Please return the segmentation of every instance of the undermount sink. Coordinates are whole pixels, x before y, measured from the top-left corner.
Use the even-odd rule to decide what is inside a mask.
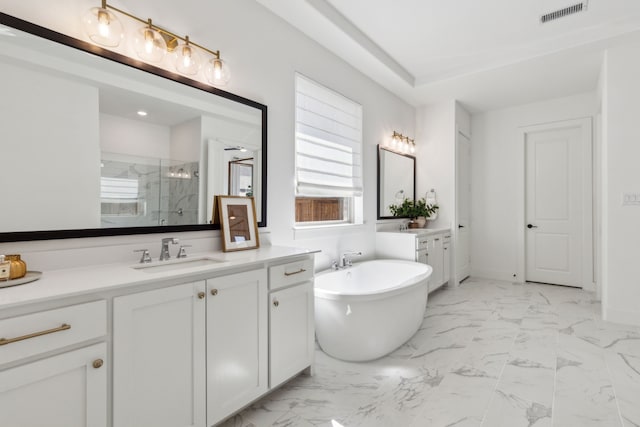
[[[190,268],[214,265],[224,263],[225,261],[213,258],[204,258],[182,259],[177,260],[161,261],[149,264],[142,264],[131,267],[146,273],[155,273]]]

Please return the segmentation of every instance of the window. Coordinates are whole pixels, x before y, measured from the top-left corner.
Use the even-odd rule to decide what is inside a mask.
[[[101,214],[104,216],[135,216],[140,214],[140,209],[138,197],[138,179],[113,178],[109,177],[101,177]]]
[[[295,120],[296,150],[296,224],[301,225],[328,224],[362,224],[362,106],[331,90],[299,74],[296,74],[296,116]]]

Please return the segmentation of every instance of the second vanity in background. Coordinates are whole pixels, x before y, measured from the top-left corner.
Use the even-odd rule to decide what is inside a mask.
[[[433,291],[444,285],[450,280],[451,258],[450,250],[451,234],[450,229],[411,229],[402,231],[382,231],[376,233],[376,258],[402,259],[414,261],[430,265],[434,269],[429,281],[429,292]]]

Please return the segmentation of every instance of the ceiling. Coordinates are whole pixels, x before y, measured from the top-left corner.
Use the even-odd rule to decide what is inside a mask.
[[[257,0],[257,1],[391,91],[417,107],[456,98],[472,112],[481,111],[595,90],[605,50],[612,45],[640,41],[640,1],[636,0],[491,0],[386,0]],[[540,19],[542,15],[579,3],[585,4],[583,11],[542,24]]]

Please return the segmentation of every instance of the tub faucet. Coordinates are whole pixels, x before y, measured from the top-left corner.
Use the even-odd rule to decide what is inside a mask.
[[[163,238],[162,241],[162,245],[159,259],[160,261],[167,260],[171,258],[169,250],[169,243],[175,244],[179,244],[179,240],[175,238]]]
[[[339,268],[344,268],[351,267],[352,265],[352,257],[355,256],[361,256],[363,252],[357,251],[350,251],[343,254],[342,255],[340,261]]]

